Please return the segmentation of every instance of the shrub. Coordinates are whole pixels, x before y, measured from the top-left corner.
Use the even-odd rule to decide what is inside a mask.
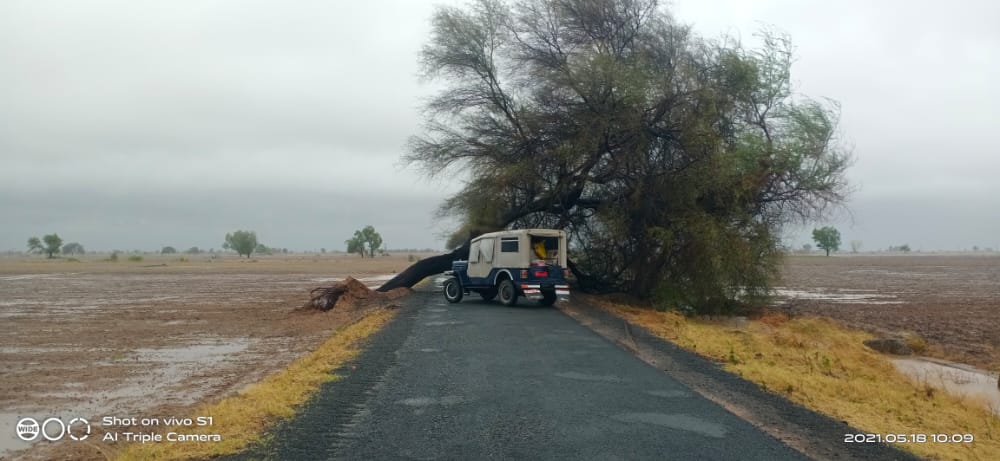
[[[143,261],[143,256],[139,255],[132,255],[128,257],[128,261],[133,262],[139,262]]]

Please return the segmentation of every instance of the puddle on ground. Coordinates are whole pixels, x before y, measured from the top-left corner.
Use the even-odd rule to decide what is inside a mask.
[[[441,313],[446,312],[449,310],[445,308],[431,308],[427,309],[428,312]]]
[[[120,408],[127,409],[135,406],[151,395],[164,396],[163,400],[173,403],[190,404],[197,402],[214,383],[210,380],[193,387],[185,382],[204,369],[222,366],[231,354],[245,351],[252,342],[245,338],[234,338],[210,343],[202,343],[170,348],[147,348],[137,349],[119,360],[104,365],[122,364],[142,367],[143,372],[130,375],[114,387],[101,390],[89,391],[78,386],[53,386],[45,392],[40,392],[36,397],[52,398],[77,402],[59,406],[59,413],[85,417],[102,416]]]
[[[559,373],[555,373],[555,376],[563,378],[587,381],[616,382],[614,383],[625,381],[622,379],[613,375],[597,375],[575,372],[561,372]]]
[[[415,407],[423,407],[435,405],[449,406],[465,402],[467,400],[460,396],[449,395],[438,398],[428,397],[417,397],[400,400],[397,403],[408,406]]]
[[[812,291],[787,289],[778,287],[774,291],[777,296],[786,299],[819,300],[842,304],[903,304],[903,301],[897,299],[896,295],[872,293],[872,290],[854,290],[848,291],[840,289],[836,292],[832,292],[819,290]]]
[[[418,350],[421,352],[428,353],[432,353],[441,352],[441,349],[429,348],[423,348]]]
[[[704,436],[716,438],[723,438],[727,433],[726,426],[708,421],[698,417],[682,414],[646,413],[625,413],[617,415],[611,417],[615,420],[628,423],[641,423],[655,425],[665,427],[672,429],[696,433]]]
[[[957,396],[982,400],[988,409],[992,410],[995,415],[1000,416],[1000,391],[998,387],[996,374],[961,364],[934,361],[926,359],[901,358],[892,360],[895,367],[903,374],[921,384],[925,383],[931,386]]]
[[[19,275],[6,276],[0,277],[0,281],[11,281],[22,280],[41,279],[52,278],[61,274],[23,274]]]
[[[463,321],[432,321],[430,322],[425,322],[424,325],[429,326],[441,326],[456,325],[460,325],[466,323]]]

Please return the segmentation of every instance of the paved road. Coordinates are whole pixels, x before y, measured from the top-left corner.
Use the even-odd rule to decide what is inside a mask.
[[[269,445],[245,456],[285,459],[685,459],[807,459],[685,387],[666,374],[646,364],[553,308],[520,307],[510,308],[469,300],[456,305],[446,303],[438,293],[419,292],[388,327],[378,335],[344,381],[328,384],[302,414],[277,429]]]

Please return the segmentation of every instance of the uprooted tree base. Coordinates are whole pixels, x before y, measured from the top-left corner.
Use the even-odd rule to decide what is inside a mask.
[[[333,309],[340,310],[352,310],[361,308],[386,307],[394,306],[394,301],[410,292],[409,288],[403,287],[383,292],[373,291],[361,282],[349,276],[345,280],[336,282],[328,287],[318,287],[310,291],[311,299],[300,309],[312,309],[326,311]]]

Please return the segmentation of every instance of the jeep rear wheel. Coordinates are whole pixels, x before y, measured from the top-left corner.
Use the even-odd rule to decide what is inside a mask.
[[[516,287],[512,281],[508,279],[504,279],[497,288],[498,292],[499,300],[504,306],[512,306],[516,305],[518,296]]]
[[[457,279],[453,277],[446,280],[443,285],[443,289],[446,300],[451,303],[457,303],[461,301],[463,297],[463,290]]]

